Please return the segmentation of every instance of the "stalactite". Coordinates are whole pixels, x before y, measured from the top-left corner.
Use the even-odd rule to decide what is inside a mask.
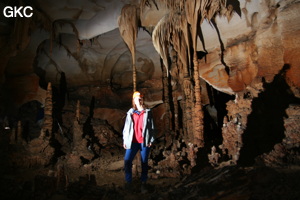
[[[161,19],[153,30],[152,38],[154,47],[163,60],[166,67],[169,67],[168,62],[169,53],[168,50],[171,45],[178,54],[179,62],[183,63],[180,71],[183,76],[181,83],[185,98],[184,99],[184,117],[185,139],[189,142],[193,143],[198,148],[204,146],[204,138],[203,115],[201,93],[199,70],[200,67],[197,55],[197,42],[199,22],[202,23],[206,19],[209,21],[213,20],[217,15],[225,15],[228,17],[228,12],[225,12],[227,3],[227,0],[214,1],[216,0],[205,0],[201,1],[193,0],[186,0],[182,1],[176,0],[172,1],[168,0],[163,1],[170,10],[170,12]],[[193,58],[191,58],[190,48],[190,38],[192,37],[193,51]],[[143,0],[144,4],[149,1]],[[194,70],[190,70],[192,66]],[[229,13],[232,14],[232,9]]]
[[[136,84],[137,80],[136,75],[136,49],[135,45],[138,32],[138,23],[139,17],[137,9],[135,5],[125,5],[122,9],[121,14],[119,17],[118,21],[120,33],[123,39],[127,45],[131,53],[132,57],[132,61],[133,79],[133,91],[136,91]]]
[[[173,9],[182,10],[185,4],[186,0],[163,0],[168,8]]]
[[[49,81],[47,88],[45,103],[44,112],[44,121],[43,126],[42,128],[40,137],[43,138],[46,136],[52,136],[53,119],[52,114],[53,107],[52,100],[52,86],[50,82]]]
[[[159,21],[154,30],[153,29],[152,38],[153,44],[156,50],[159,54],[163,61],[164,67],[165,65],[167,72],[167,76],[169,73],[169,67],[168,56],[169,52],[168,50],[169,44],[168,46],[169,40],[170,30],[166,28],[170,26],[168,22],[169,18],[169,15],[166,15]]]
[[[198,21],[198,15],[200,7],[200,1],[192,0],[187,0],[185,10],[187,22],[191,25],[192,35],[192,42],[194,50],[194,52],[196,52],[197,43],[197,39]],[[194,54],[195,57],[195,53]]]
[[[164,62],[165,67],[169,65],[168,59],[169,55],[168,48],[168,44],[171,43],[175,51],[177,52],[180,62],[183,66],[181,72],[185,78],[182,81],[183,90],[185,95],[184,112],[184,126],[186,129],[186,137],[185,139],[189,140],[193,138],[193,129],[192,112],[193,102],[192,87],[190,75],[189,70],[189,63],[187,53],[188,55],[189,50],[187,41],[189,40],[187,33],[187,24],[184,19],[184,15],[179,15],[174,11],[169,14],[163,17],[159,22],[155,28],[152,37],[154,46],[157,51],[160,55]],[[181,31],[184,29],[186,31]],[[171,35],[173,37],[168,37]]]

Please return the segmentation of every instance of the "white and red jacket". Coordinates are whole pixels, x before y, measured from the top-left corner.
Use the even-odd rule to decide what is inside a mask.
[[[138,141],[133,141],[134,133],[134,129],[135,127],[139,129],[141,129],[143,141],[144,146],[148,146],[149,144],[154,142],[155,138],[155,128],[152,113],[150,109],[145,109],[143,114],[139,117],[142,117],[142,129],[139,124],[138,126],[134,126],[134,124],[133,117],[137,117],[139,116],[132,116],[135,115],[134,110],[132,107],[127,113],[127,118],[126,116],[125,124],[123,130],[123,144],[125,144],[127,149],[130,149],[131,147],[132,142],[136,142]]]

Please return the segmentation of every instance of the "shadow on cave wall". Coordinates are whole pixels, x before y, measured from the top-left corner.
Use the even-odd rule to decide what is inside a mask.
[[[291,91],[289,85],[286,83],[285,76],[286,73],[290,66],[291,65],[285,64],[278,74],[274,78],[273,82],[267,83],[263,80],[264,91],[258,95],[258,97],[253,99],[252,104],[252,113],[248,117],[248,122],[247,127],[243,135],[243,142],[244,146],[241,150],[239,164],[246,166],[253,165],[256,157],[264,153],[267,153],[271,151],[276,143],[280,143],[284,137],[284,117],[287,117],[285,110],[288,108],[289,104],[300,104],[300,99],[296,98]]]

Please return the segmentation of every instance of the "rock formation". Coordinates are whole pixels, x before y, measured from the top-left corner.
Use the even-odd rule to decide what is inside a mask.
[[[300,0],[294,0],[157,0],[92,1],[80,0],[73,4],[66,0],[52,1],[37,0],[33,1],[22,0],[18,1],[4,1],[0,3],[1,11],[7,6],[18,7],[26,5],[32,7],[33,15],[28,18],[0,16],[0,125],[6,156],[0,154],[9,166],[25,168],[36,167],[53,167],[54,175],[36,177],[36,183],[51,185],[43,198],[48,198],[56,190],[65,190],[71,179],[82,174],[84,178],[70,188],[80,185],[96,185],[100,179],[99,171],[120,172],[123,166],[122,130],[127,110],[131,107],[132,90],[138,90],[145,94],[145,103],[152,109],[157,131],[157,139],[149,158],[149,176],[154,179],[165,177],[177,178],[208,168],[216,168],[216,173],[225,173],[227,167],[244,166],[261,166],[273,168],[297,168],[299,161],[300,49]],[[135,160],[134,169],[139,171],[139,162]],[[194,181],[185,183],[193,185]]]

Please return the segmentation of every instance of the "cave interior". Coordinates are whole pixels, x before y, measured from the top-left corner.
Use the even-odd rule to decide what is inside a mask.
[[[0,161],[0,199],[74,200],[93,199],[253,199],[300,199],[300,23],[300,0],[258,0],[110,0],[2,0],[0,4],[2,12],[0,19]],[[139,175],[141,171],[141,162],[137,154],[133,164],[134,187],[132,192],[124,189],[124,153],[122,133],[127,111],[132,107],[132,95],[135,90],[143,93],[146,106],[152,110],[156,129],[156,138],[149,155],[148,192],[143,194],[139,189]],[[18,8],[21,14],[25,6],[30,7],[22,16],[7,16]]]

